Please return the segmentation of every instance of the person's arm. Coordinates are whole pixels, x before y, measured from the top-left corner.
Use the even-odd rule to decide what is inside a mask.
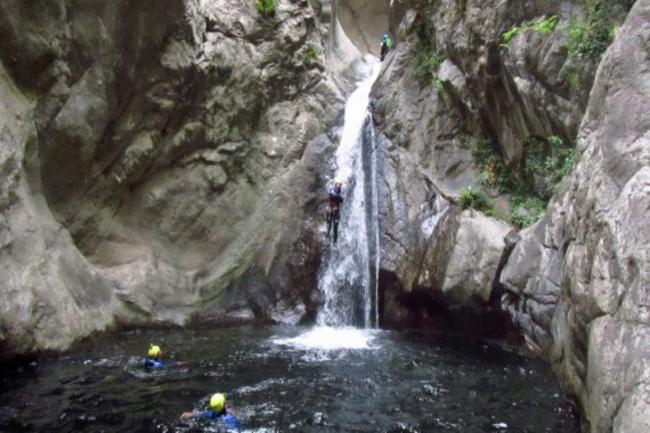
[[[180,416],[180,420],[184,422],[186,422],[195,417],[195,415],[194,411],[192,412],[183,412]]]
[[[180,421],[186,422],[190,420],[191,419],[197,418],[205,416],[205,415],[209,412],[205,411],[194,410],[190,412],[183,412],[180,417]]]

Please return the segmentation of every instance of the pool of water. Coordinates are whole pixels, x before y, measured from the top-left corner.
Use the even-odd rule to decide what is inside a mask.
[[[135,331],[92,338],[59,357],[44,357],[29,364],[5,366],[0,373],[0,432],[190,432],[219,431],[218,427],[199,423],[187,425],[177,419],[183,411],[203,408],[212,392],[225,392],[245,431],[264,432],[479,432],[579,433],[579,424],[571,404],[561,393],[549,369],[542,363],[495,346],[450,338],[444,339],[386,331],[334,330],[327,328],[257,327],[245,326],[222,329],[184,329]],[[167,359],[186,363],[153,372],[141,368],[142,356],[151,342],[161,345]]]

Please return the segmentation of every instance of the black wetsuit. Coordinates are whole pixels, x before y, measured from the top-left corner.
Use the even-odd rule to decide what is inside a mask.
[[[381,61],[383,61],[389,50],[388,43],[387,39],[382,42],[381,49]]]
[[[338,228],[340,217],[340,207],[343,201],[340,188],[331,188],[329,191],[329,201],[327,213],[327,235],[329,238],[332,227],[333,227],[333,242],[336,243],[338,236]]]

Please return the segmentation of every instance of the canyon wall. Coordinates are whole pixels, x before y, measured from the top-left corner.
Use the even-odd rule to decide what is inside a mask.
[[[585,432],[640,432],[649,430],[650,371],[648,297],[650,293],[647,209],[650,191],[646,177],[649,164],[648,43],[650,0],[638,1],[622,24],[631,2],[591,2],[533,1],[518,8],[499,2],[469,1],[412,2],[396,11],[398,47],[390,54],[375,89],[374,114],[383,153],[382,264],[380,286],[383,325],[392,327],[411,326],[427,329],[451,329],[502,338],[514,324],[528,348],[550,360],[566,389],[579,401]],[[520,232],[507,217],[510,192],[484,186],[485,169],[476,158],[477,137],[490,144],[489,149],[504,164],[501,170],[521,185],[527,183],[525,166],[534,138],[549,137],[576,145],[572,174],[558,184],[541,220]],[[577,24],[606,3],[612,4],[607,19],[613,22],[614,43],[602,58],[571,57]],[[480,209],[464,209],[463,198],[469,188],[484,188],[495,207],[486,214]],[[557,26],[543,28],[557,16]],[[578,76],[571,72],[578,64],[581,72]]]
[[[281,1],[273,14],[259,14],[254,2],[229,0],[103,1],[38,1],[8,0],[0,5],[0,151],[3,181],[1,194],[0,261],[4,283],[0,288],[0,346],[4,355],[67,347],[75,339],[116,325],[163,322],[184,323],[194,315],[219,321],[244,319],[296,321],[313,318],[319,300],[313,284],[318,267],[319,237],[316,232],[323,212],[320,196],[345,95],[336,87],[324,57],[336,54],[339,69],[344,70],[359,52],[344,53],[346,35],[339,35],[337,47],[330,49],[331,4],[314,9],[306,2]]]
[[[523,232],[500,277],[508,292],[504,300],[516,321],[525,331],[531,345],[548,354],[567,387],[581,401],[592,432],[642,433],[650,429],[650,248],[650,226],[647,215],[650,204],[650,54],[650,1],[640,0],[631,12],[619,35],[601,62],[578,139],[579,158],[574,172],[567,181],[566,191],[553,200],[543,220]]]

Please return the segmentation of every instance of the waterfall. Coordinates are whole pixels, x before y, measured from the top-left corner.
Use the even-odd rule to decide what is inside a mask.
[[[319,277],[319,288],[325,296],[325,303],[318,317],[318,324],[329,326],[345,326],[376,327],[378,323],[377,298],[377,282],[379,258],[378,207],[375,138],[371,116],[368,108],[371,89],[379,73],[381,64],[373,58],[368,58],[370,69],[346,102],[344,126],[334,163],[334,177],[330,180],[330,184],[337,180],[343,182],[343,194],[345,199],[340,214],[339,236],[337,244],[328,243]]]

